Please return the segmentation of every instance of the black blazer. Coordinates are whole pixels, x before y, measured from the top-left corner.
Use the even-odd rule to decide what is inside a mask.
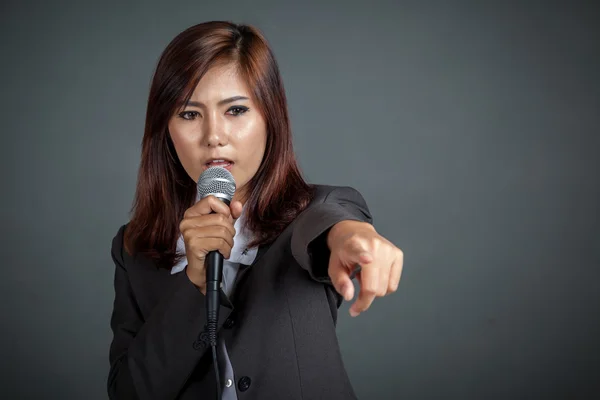
[[[219,335],[224,338],[234,370],[238,399],[351,400],[356,398],[342,361],[335,330],[338,308],[343,300],[332,287],[327,275],[329,253],[325,239],[329,228],[341,220],[373,221],[361,193],[349,187],[315,186],[317,194],[309,206],[270,245],[260,247],[253,265],[240,270],[236,279],[236,288],[230,299],[232,308],[222,305],[220,310]],[[130,256],[123,248],[124,224],[112,241],[112,256],[115,266],[114,284],[115,294],[111,323],[113,334],[109,357],[108,393],[111,399],[215,399],[216,383],[212,366],[212,354],[203,334],[206,322],[204,296],[190,281],[185,272],[171,275],[170,270],[156,267],[152,261],[142,256]]]

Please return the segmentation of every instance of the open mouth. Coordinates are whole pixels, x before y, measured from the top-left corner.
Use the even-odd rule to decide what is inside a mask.
[[[234,164],[232,161],[224,159],[214,159],[205,164],[206,168],[215,167],[221,167],[229,170],[232,166]]]

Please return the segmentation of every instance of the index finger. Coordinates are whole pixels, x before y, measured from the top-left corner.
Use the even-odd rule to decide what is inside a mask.
[[[214,196],[210,195],[202,199],[195,204],[187,210],[184,215],[184,218],[205,215],[213,213],[219,213],[231,217],[231,211],[228,205]]]

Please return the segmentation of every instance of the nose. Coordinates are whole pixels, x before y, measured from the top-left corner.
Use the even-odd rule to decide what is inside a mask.
[[[220,147],[224,146],[228,144],[228,136],[225,125],[221,120],[218,115],[212,115],[206,119],[206,132],[205,139],[207,147]]]

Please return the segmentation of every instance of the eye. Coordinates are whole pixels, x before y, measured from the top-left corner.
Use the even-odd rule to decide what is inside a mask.
[[[228,109],[228,114],[231,110],[231,114],[229,115],[238,116],[242,114],[243,114],[249,110],[249,108],[244,106],[232,106],[232,107]]]
[[[184,111],[179,114],[179,117],[186,120],[193,120],[200,114],[196,111]]]

